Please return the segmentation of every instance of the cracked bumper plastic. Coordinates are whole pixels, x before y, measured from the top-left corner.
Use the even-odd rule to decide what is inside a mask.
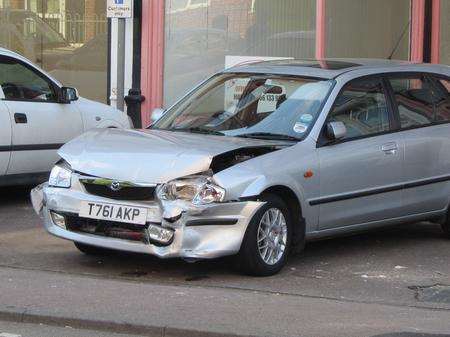
[[[107,199],[86,193],[80,185],[76,185],[69,189],[49,187],[46,183],[37,187],[31,192],[31,196],[34,209],[43,219],[46,230],[57,237],[90,245],[125,251],[149,254],[164,258],[178,257],[192,259],[207,259],[236,254],[239,250],[249,222],[253,215],[261,206],[263,202],[254,201],[232,202],[207,205],[199,208],[180,202],[174,204],[151,202],[133,202]],[[59,227],[53,223],[50,212],[78,214],[81,201],[102,202],[148,208],[147,223],[160,223],[162,227],[174,229],[174,239],[168,246],[162,246],[149,243],[109,237],[73,231]],[[177,221],[170,223],[163,218],[164,214],[172,212],[175,208],[182,215]]]

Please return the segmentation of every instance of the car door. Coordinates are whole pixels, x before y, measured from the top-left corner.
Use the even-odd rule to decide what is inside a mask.
[[[10,115],[12,138],[12,149],[10,162],[7,174],[23,174],[49,171],[58,158],[56,152],[61,145],[83,132],[83,125],[80,112],[71,104],[63,104],[58,102],[59,88],[48,78],[38,70],[22,61],[11,57],[0,56],[0,82],[4,95],[3,103],[7,106]]]
[[[328,229],[361,224],[398,216],[402,206],[402,195],[401,186],[403,173],[402,168],[404,148],[404,144],[400,134],[392,131],[396,128],[389,102],[385,85],[382,79],[378,77],[364,77],[347,83],[340,92],[325,122],[340,121],[346,126],[347,133],[344,138],[334,143],[323,141],[318,144],[318,151],[320,167],[320,197],[310,202],[319,207],[319,229]]]
[[[443,78],[434,78],[430,75],[416,73],[414,74],[396,74],[388,77],[388,81],[392,91],[405,143],[405,161],[404,165],[405,187],[403,192],[404,206],[404,212],[410,215],[442,210],[448,207],[450,170],[450,128],[448,122],[450,122],[450,97],[449,92],[450,82]]]
[[[6,174],[10,159],[11,149],[11,128],[10,117],[9,112],[4,102],[0,101],[0,176],[2,176]],[[0,87],[0,99],[4,98],[3,97],[3,92]],[[2,180],[0,177],[0,181]]]

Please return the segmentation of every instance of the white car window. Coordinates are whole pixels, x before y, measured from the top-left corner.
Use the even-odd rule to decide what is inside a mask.
[[[19,62],[11,58],[0,58],[0,86],[1,86],[6,100],[44,101],[52,102],[56,101],[56,94],[51,84],[43,76]]]

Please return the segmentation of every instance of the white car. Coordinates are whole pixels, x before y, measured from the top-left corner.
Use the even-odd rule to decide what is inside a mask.
[[[130,128],[132,123],[126,114],[110,106],[78,97],[77,89],[65,87],[42,70],[23,57],[6,49],[0,48],[0,186],[35,183],[46,180],[50,170],[58,159],[57,150],[66,142],[92,128]]]

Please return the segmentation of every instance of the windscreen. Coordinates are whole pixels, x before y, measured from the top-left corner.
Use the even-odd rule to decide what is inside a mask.
[[[163,129],[176,131],[201,132],[227,136],[254,136],[254,138],[267,138],[267,136],[283,138],[302,139],[313,124],[332,86],[333,81],[298,77],[274,76],[255,74],[222,74],[214,77],[196,89],[174,106],[158,121],[154,124],[153,128]]]

